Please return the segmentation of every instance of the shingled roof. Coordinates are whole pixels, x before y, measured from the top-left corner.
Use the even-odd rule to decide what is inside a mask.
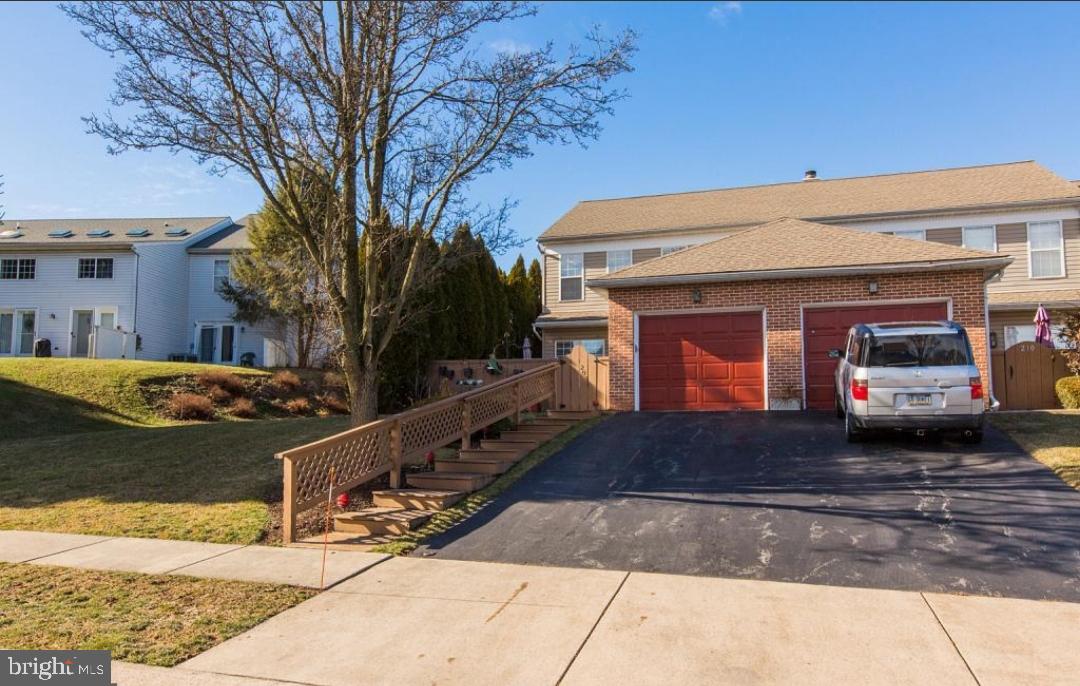
[[[784,218],[688,249],[634,265],[589,282],[591,286],[614,288],[653,284],[804,277],[900,271],[979,268],[997,271],[1013,261],[1011,257],[944,244]]]
[[[34,219],[30,220],[4,219],[0,224],[0,232],[11,232],[0,239],[0,251],[95,249],[117,249],[130,248],[133,244],[171,242],[182,243],[207,230],[220,225],[230,218],[218,217],[146,218],[80,219]]]
[[[1061,201],[1080,204],[1080,187],[1032,161],[850,178],[824,179],[747,187],[580,202],[541,235],[539,241],[550,241],[756,225],[784,217],[818,220],[935,212]]]

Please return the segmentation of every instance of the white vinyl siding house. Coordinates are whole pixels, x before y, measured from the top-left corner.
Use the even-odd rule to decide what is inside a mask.
[[[131,346],[109,346],[110,355],[159,360],[192,355],[227,364],[239,364],[242,353],[251,352],[257,365],[264,360],[264,337],[270,327],[243,325],[232,320],[233,307],[216,292],[228,272],[230,254],[247,246],[244,226],[227,217],[187,219],[105,220],[5,220],[1,228],[13,231],[0,241],[0,356],[32,354],[35,339],[47,339],[53,356],[84,357],[94,355],[92,335],[126,337]]]

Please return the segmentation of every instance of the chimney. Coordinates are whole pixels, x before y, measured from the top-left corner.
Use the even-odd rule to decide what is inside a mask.
[[[818,180],[817,174],[816,170],[810,169],[805,171],[803,181],[811,181]]]

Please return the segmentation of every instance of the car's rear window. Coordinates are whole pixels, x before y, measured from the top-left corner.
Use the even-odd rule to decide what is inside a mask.
[[[876,337],[869,346],[867,367],[956,366],[971,364],[971,352],[966,336],[960,333],[953,334],[940,334]]]

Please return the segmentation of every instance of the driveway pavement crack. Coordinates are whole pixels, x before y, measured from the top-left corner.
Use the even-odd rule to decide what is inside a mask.
[[[615,591],[602,610],[586,636],[580,644],[556,682],[556,686],[562,683],[574,663],[587,643],[591,638],[597,627],[629,578],[631,572],[626,572]]]
[[[954,649],[972,678],[975,684],[981,686],[981,683],[963,654],[941,620],[926,596],[925,593],[919,593],[920,596],[935,619],[943,632],[949,640]]]

